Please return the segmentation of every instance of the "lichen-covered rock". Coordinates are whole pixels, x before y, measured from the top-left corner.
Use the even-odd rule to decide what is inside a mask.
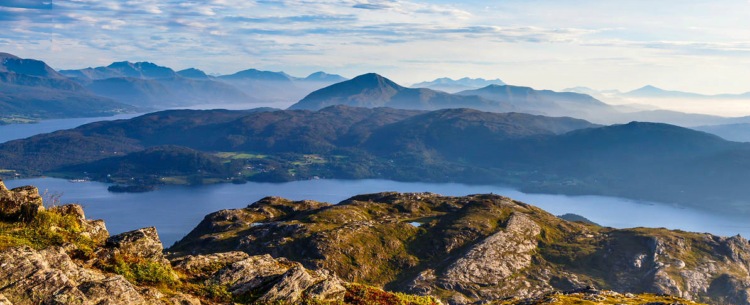
[[[0,294],[0,305],[14,305],[2,294]],[[4,185],[2,185],[2,181],[0,179],[0,188],[4,187]]]
[[[98,281],[84,282],[77,287],[86,297],[92,304],[143,304],[147,302],[142,295],[126,280],[121,276],[112,276]]]
[[[235,251],[231,252],[228,252],[205,255],[190,255],[182,257],[178,257],[171,260],[171,262],[174,268],[194,277],[199,277],[203,278],[211,276],[219,270],[223,269],[228,266],[241,261],[249,259],[249,255],[243,252]]]
[[[141,296],[133,285],[119,276],[105,275],[99,271],[82,267],[76,264],[65,252],[62,248],[55,247],[37,251],[27,247],[20,247],[0,251],[0,283],[4,283],[0,289],[0,293],[4,294],[14,305],[37,304],[144,304],[150,303]]]
[[[306,292],[308,296],[312,297],[312,298],[324,301],[338,301],[343,299],[346,293],[345,282],[329,271],[324,269],[315,271],[316,277],[320,280],[315,284],[309,287]]]
[[[121,256],[132,257],[169,264],[163,253],[164,249],[155,227],[148,227],[119,234],[108,238],[105,245],[106,249],[105,253],[110,256],[121,255]]]
[[[31,221],[40,211],[44,210],[43,201],[41,196],[37,188],[32,186],[24,186],[8,190],[3,183],[0,187],[0,219],[12,221]]]
[[[109,233],[103,220],[87,220],[82,206],[77,204],[66,204],[64,205],[51,207],[49,211],[58,213],[65,216],[71,216],[75,217],[82,227],[82,231],[80,234],[85,237],[90,238],[96,243],[101,243],[109,238]]]
[[[687,299],[719,304],[750,305],[750,244],[742,237],[723,238],[710,235],[660,229],[639,228],[622,230],[563,220],[536,207],[497,195],[474,195],[462,197],[449,197],[426,193],[402,194],[391,192],[356,196],[333,206],[267,198],[244,209],[223,211],[207,218],[171,250],[191,253],[210,253],[220,249],[240,250],[252,255],[268,254],[300,262],[310,270],[330,270],[347,281],[370,284],[411,293],[440,295],[443,300],[452,304],[466,304],[512,297],[533,298],[555,291],[591,285],[620,292],[668,293]]]
[[[262,286],[276,279],[287,271],[292,265],[292,263],[284,260],[277,260],[268,255],[262,255],[258,256],[253,256],[243,260],[233,263],[220,271],[215,275],[214,280],[220,284],[228,287],[233,294],[240,295],[252,292]]]
[[[496,233],[473,246],[447,269],[441,282],[447,289],[472,286],[477,287],[493,285],[504,280],[523,269],[529,267],[532,261],[532,255],[537,246],[536,236],[541,232],[540,227],[526,216],[517,213],[512,215],[507,223],[506,228]]]
[[[278,302],[293,304],[301,300],[302,296],[325,301],[342,301],[345,293],[344,282],[330,272],[324,270],[312,271],[305,269],[301,264],[292,262],[285,259],[274,259],[269,255],[251,256],[235,262],[216,272],[213,281],[228,288],[233,295],[258,295],[257,301],[263,304]],[[206,260],[200,257],[192,257],[193,262]],[[183,262],[177,264],[184,266],[189,264]],[[236,257],[236,255],[227,255],[224,257]]]

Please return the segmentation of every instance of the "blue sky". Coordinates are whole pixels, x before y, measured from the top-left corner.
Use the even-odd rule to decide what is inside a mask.
[[[0,50],[23,57],[40,59],[59,69],[104,65],[116,60],[150,61],[178,69],[196,67],[210,73],[229,73],[248,68],[285,71],[296,76],[322,70],[351,77],[368,72],[377,72],[405,84],[446,76],[499,78],[509,83],[548,89],[559,89],[576,86],[628,90],[648,84],[671,89],[705,93],[750,92],[750,1],[644,0],[556,1],[534,0],[457,1],[355,0],[242,0],[172,1],[56,0],[52,2],[28,0],[0,0]]]

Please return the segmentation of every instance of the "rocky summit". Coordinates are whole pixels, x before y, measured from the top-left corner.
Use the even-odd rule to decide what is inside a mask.
[[[463,197],[448,197],[427,193],[414,194],[380,193],[356,196],[335,205],[311,201],[294,201],[273,197],[265,198],[242,209],[220,211],[207,216],[192,232],[170,249],[173,253],[200,254],[237,250],[253,255],[268,254],[297,261],[312,270],[329,269],[346,281],[362,283],[413,294],[434,296],[448,304],[468,304],[496,300],[541,298],[550,293],[588,287],[624,293],[650,293],[715,304],[750,304],[750,264],[750,244],[742,237],[721,237],[705,234],[645,228],[613,229],[580,222],[568,222],[531,205],[496,195],[475,195]]]
[[[29,186],[10,190],[0,183],[0,304],[392,304],[397,305],[468,304],[692,304],[696,301],[714,304],[747,304],[747,241],[739,237],[727,238],[658,229],[617,230],[562,220],[535,207],[495,195],[444,197],[432,194],[409,194],[387,193],[357,196],[336,205],[311,201],[291,201],[280,198],[266,198],[241,210],[225,210],[207,216],[189,235],[166,253],[155,228],[145,228],[110,236],[103,221],[87,220],[80,205],[58,205],[45,208],[37,189]]]

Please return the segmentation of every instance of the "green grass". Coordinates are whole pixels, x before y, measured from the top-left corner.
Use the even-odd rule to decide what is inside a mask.
[[[131,282],[138,285],[163,286],[171,286],[179,283],[179,278],[170,265],[137,257],[132,257],[120,255],[115,255],[110,261],[100,263],[99,267],[103,270],[121,275]]]
[[[90,256],[98,245],[94,240],[81,234],[83,230],[82,225],[77,217],[72,215],[63,215],[55,211],[42,211],[30,222],[0,222],[0,250],[11,247],[26,246],[39,250],[52,246],[61,246],[69,243],[74,244],[78,255]]]

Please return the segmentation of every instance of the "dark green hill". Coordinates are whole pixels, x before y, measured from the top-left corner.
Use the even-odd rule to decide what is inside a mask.
[[[486,161],[488,155],[495,156],[506,155],[502,152],[518,140],[530,137],[546,136],[565,133],[577,129],[595,127],[591,123],[581,120],[569,118],[552,118],[520,113],[492,113],[469,109],[448,109],[434,111],[409,118],[376,130],[363,145],[367,150],[385,158],[410,159],[412,164],[426,165],[430,163],[448,161],[468,164]]]
[[[187,177],[195,175],[217,177],[226,177],[231,175],[229,164],[223,163],[221,159],[210,154],[179,146],[157,146],[129,154],[122,157],[112,157],[84,164],[64,167],[59,171],[68,172],[78,172],[101,173],[116,177],[138,177],[138,184],[161,184],[157,181],[148,180],[152,177],[187,176]],[[133,184],[133,180],[128,183]]]
[[[446,109],[431,112],[385,108],[359,108],[336,106],[316,111],[299,110],[271,111],[265,109],[250,111],[163,111],[127,120],[88,124],[78,128],[0,144],[0,168],[14,170],[26,175],[63,172],[75,176],[88,175],[104,180],[110,167],[86,164],[108,158],[118,157],[109,161],[139,169],[128,172],[128,178],[153,175],[146,167],[134,166],[143,155],[129,155],[149,148],[168,145],[181,146],[220,158],[231,172],[205,172],[204,178],[228,180],[279,181],[320,178],[360,179],[371,178],[429,182],[453,182],[509,185],[525,191],[584,195],[605,195],[667,202],[707,209],[747,213],[750,190],[742,183],[750,178],[750,144],[730,142],[709,134],[666,124],[636,122],[620,125],[600,126],[572,118],[555,118],[516,113],[492,113],[466,109]],[[172,166],[184,163],[185,168],[195,168],[186,160],[181,160]],[[118,180],[127,174],[123,171],[115,170]]]

